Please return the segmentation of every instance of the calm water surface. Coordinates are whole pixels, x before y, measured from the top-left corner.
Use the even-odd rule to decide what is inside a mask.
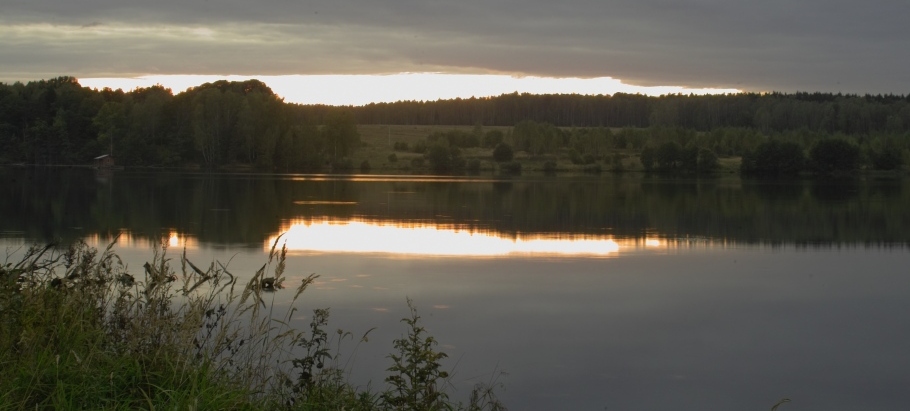
[[[426,326],[449,355],[454,397],[463,399],[476,382],[495,380],[506,385],[500,396],[514,410],[640,410],[767,409],[784,396],[793,400],[780,410],[904,410],[910,408],[910,318],[910,251],[910,187],[902,180],[873,180],[760,182],[728,178],[685,180],[635,176],[497,178],[490,176],[448,178],[358,176],[352,177],[124,172],[98,173],[88,170],[0,169],[0,246],[9,253],[35,241],[83,239],[102,246],[122,232],[116,249],[133,268],[151,259],[151,244],[163,237],[195,261],[230,260],[231,272],[252,274],[263,262],[274,239],[288,246],[290,276],[321,275],[318,283],[305,294],[297,320],[306,325],[309,308],[331,307],[331,325],[359,334],[375,326],[367,344],[341,346],[354,383],[381,387],[393,341],[407,331],[398,320],[407,314],[406,297],[414,300]],[[291,292],[274,294],[280,306]]]

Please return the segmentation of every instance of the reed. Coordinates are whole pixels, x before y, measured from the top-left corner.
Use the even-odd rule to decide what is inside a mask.
[[[400,353],[391,355],[393,376],[410,369],[433,369],[434,373],[408,388],[409,380],[392,378],[393,386],[378,392],[356,388],[345,381],[346,365],[341,356],[342,342],[356,339],[348,332],[328,333],[329,308],[314,309],[309,327],[297,330],[291,323],[299,298],[319,276],[311,274],[296,285],[290,308],[276,314],[274,293],[285,288],[286,251],[278,239],[273,245],[263,266],[244,284],[224,264],[214,261],[202,268],[187,259],[185,250],[176,261],[169,257],[166,242],[155,248],[152,260],[144,265],[141,273],[131,273],[113,250],[114,242],[101,251],[80,242],[64,247],[53,245],[30,247],[18,261],[0,264],[0,368],[5,372],[0,381],[0,410],[27,409],[334,409],[357,410],[426,409],[426,401],[411,400],[395,393],[432,387],[432,409],[504,409],[489,385],[478,386],[465,405],[451,401],[445,393],[447,372],[439,371],[443,355],[435,351],[432,337],[425,336],[412,302],[408,301],[412,315],[404,320],[409,329],[410,340],[395,341]],[[371,330],[362,335],[356,345],[366,341]]]

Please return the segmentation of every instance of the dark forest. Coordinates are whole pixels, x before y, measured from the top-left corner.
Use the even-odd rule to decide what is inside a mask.
[[[302,105],[287,103],[260,81],[207,83],[178,94],[159,86],[131,90],[96,90],[82,87],[74,77],[60,77],[55,79],[0,85],[0,164],[89,164],[97,155],[114,154],[120,164],[132,166],[198,166],[208,168],[243,164],[261,169],[313,169],[335,164],[351,155],[360,145],[356,124],[513,126],[531,123],[558,129],[596,129],[604,131],[590,134],[610,140],[608,147],[616,146],[617,135],[635,135],[644,140],[633,146],[613,147],[641,151],[651,146],[657,149],[665,135],[684,136],[681,145],[694,141],[721,156],[746,155],[765,139],[793,141],[808,153],[812,142],[836,136],[861,148],[867,160],[886,151],[895,152],[900,160],[910,138],[910,95],[848,95],[827,93],[696,95],[558,95],[507,94],[496,97],[427,101],[408,101],[351,106]]]

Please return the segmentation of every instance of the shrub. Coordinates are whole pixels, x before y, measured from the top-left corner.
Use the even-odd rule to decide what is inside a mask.
[[[588,173],[600,173],[602,172],[602,168],[600,164],[588,164],[583,167],[583,172]]]
[[[614,153],[611,160],[612,167],[612,171],[621,172],[626,171],[623,163],[624,155],[620,153]]]
[[[683,148],[679,152],[679,160],[678,164],[679,168],[688,172],[694,172],[698,171],[699,148],[693,144],[690,144]]]
[[[873,167],[878,170],[892,170],[899,169],[903,164],[903,160],[900,149],[893,144],[886,143],[885,147],[879,151],[873,151],[870,155]]]
[[[508,174],[520,174],[522,169],[521,163],[516,161],[510,162],[500,163],[500,168],[501,172]]]
[[[557,169],[557,162],[551,160],[549,161],[544,162],[543,167],[543,171],[546,173],[554,173]]]
[[[716,154],[711,150],[707,148],[703,148],[698,151],[697,169],[701,172],[708,172],[716,170],[719,166],[718,158]]]
[[[512,161],[514,157],[514,151],[511,146],[505,143],[500,143],[494,148],[493,153],[493,157],[495,161],[500,163]]]
[[[503,140],[503,135],[502,131],[498,130],[490,130],[484,135],[482,145],[484,148],[488,148],[495,147],[500,144]]]
[[[465,167],[466,161],[461,155],[461,151],[456,147],[449,147],[442,143],[437,143],[429,148],[425,156],[431,168],[437,172],[444,173],[462,169]]]
[[[466,167],[467,171],[473,172],[474,173],[479,172],[480,168],[481,168],[481,164],[480,160],[475,158],[468,161]]]
[[[654,167],[656,159],[656,150],[652,147],[648,146],[643,149],[640,154],[640,161],[643,167],[647,171],[651,171]]]
[[[425,328],[419,324],[420,317],[417,313],[412,301],[408,298],[408,306],[410,310],[410,316],[401,320],[407,324],[408,332],[407,336],[394,340],[394,346],[397,352],[388,356],[394,364],[388,369],[392,374],[385,379],[393,388],[382,395],[384,401],[397,409],[428,410],[443,409],[448,397],[444,390],[444,386],[449,376],[448,372],[441,370],[440,360],[446,358],[447,354],[435,350],[436,340],[431,336],[427,336]]]
[[[742,158],[741,169],[742,174],[765,175],[793,175],[802,171],[805,167],[806,158],[801,146],[794,142],[783,142],[776,140],[772,140],[761,143],[757,146],[754,151],[745,153]]]
[[[438,131],[427,136],[427,142],[431,144],[445,141],[448,146],[453,147],[466,148],[479,147],[481,142],[479,135],[458,130],[451,130],[444,132]]]
[[[572,164],[579,165],[583,163],[583,159],[579,152],[575,149],[573,148],[568,151],[568,155],[570,160]]]
[[[661,170],[666,171],[678,168],[681,166],[681,160],[682,148],[677,142],[667,142],[660,145],[655,152],[655,160],[657,164],[657,168]]]
[[[388,160],[389,162],[394,163],[398,161],[398,159],[396,153],[391,153],[390,155],[389,153]]]
[[[811,166],[814,172],[825,173],[850,172],[859,169],[860,151],[858,146],[842,139],[837,138],[821,139],[815,143],[810,150],[809,157]]]
[[[360,172],[363,173],[369,173],[371,170],[371,166],[368,160],[364,160],[360,165]]]

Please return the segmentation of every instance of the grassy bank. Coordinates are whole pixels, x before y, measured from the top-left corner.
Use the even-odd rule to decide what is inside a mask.
[[[421,143],[426,143],[428,136],[434,133],[442,133],[454,130],[471,133],[475,127],[470,126],[424,125],[358,125],[357,129],[360,135],[361,146],[354,153],[351,159],[355,169],[365,162],[369,164],[371,173],[412,173],[429,174],[433,173],[422,153],[416,153],[409,150],[395,150],[395,143],[405,143],[409,147],[414,147]],[[611,150],[609,157],[592,164],[574,164],[568,153],[534,156],[522,151],[515,153],[514,162],[520,164],[520,169],[525,172],[540,172],[551,171],[571,173],[596,172],[644,172],[645,170],[640,160],[640,150],[631,149]],[[463,157],[469,162],[473,160],[479,164],[478,172],[489,173],[498,173],[503,171],[503,166],[494,160],[493,148],[476,147],[462,150]],[[741,157],[724,157],[719,159],[719,173],[739,173]],[[499,131],[505,134],[510,133],[513,127],[483,126],[482,132]],[[395,157],[394,162],[390,157],[393,153]]]
[[[101,251],[79,243],[66,247],[45,246],[29,248],[20,259],[0,265],[0,368],[5,372],[0,381],[0,409],[164,409],[415,410],[446,409],[485,410],[504,409],[490,386],[478,386],[464,404],[450,398],[447,392],[449,374],[441,367],[445,354],[436,350],[436,341],[425,332],[412,302],[410,315],[402,320],[408,332],[393,343],[396,351],[390,354],[384,390],[359,389],[346,382],[340,351],[350,344],[353,351],[369,335],[357,336],[342,331],[328,333],[329,308],[313,310],[307,329],[295,329],[290,322],[298,299],[318,276],[312,275],[297,284],[285,284],[285,249],[275,244],[263,266],[244,284],[218,261],[201,268],[182,256],[171,258],[164,247],[158,248],[141,273],[128,272],[111,246]],[[276,312],[273,303],[275,292],[295,293],[287,312]]]

